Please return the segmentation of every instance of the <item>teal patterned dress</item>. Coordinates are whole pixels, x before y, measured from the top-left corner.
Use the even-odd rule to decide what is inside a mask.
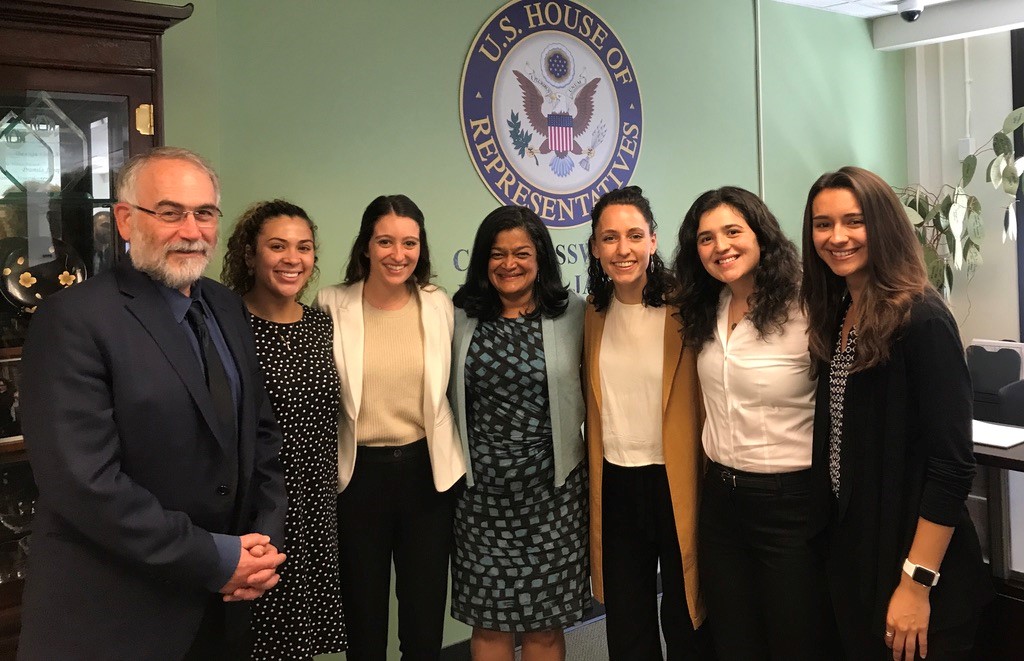
[[[555,488],[551,422],[540,319],[517,318],[481,322],[475,330],[465,365],[470,450],[475,485],[466,489],[458,504],[455,521],[455,549],[452,566],[452,617],[473,626],[505,632],[527,632],[560,629],[579,621],[589,596],[588,518],[585,462],[575,469],[561,487]]]

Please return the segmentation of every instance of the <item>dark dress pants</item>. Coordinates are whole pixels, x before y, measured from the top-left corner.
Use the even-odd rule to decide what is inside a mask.
[[[359,447],[352,481],[338,497],[338,519],[341,587],[344,600],[349,647],[346,658],[350,661],[385,661],[387,652],[391,565],[394,561],[398,607],[398,634],[402,658],[407,661],[438,660],[442,643],[456,490],[461,483],[441,494],[435,490],[426,440],[399,447]]]
[[[666,471],[663,465],[621,467],[605,461],[603,465],[602,488],[602,551],[607,640],[610,661],[645,661],[662,659],[657,602],[657,578],[660,564],[662,586],[661,625],[669,661],[712,659],[705,631],[694,631],[687,605],[681,554],[677,536]]]
[[[837,640],[834,633],[823,562],[810,545],[810,470],[775,474],[757,474],[734,470],[712,462],[704,479],[699,524],[699,549],[701,584],[720,661],[820,661],[836,657]]]
[[[249,604],[239,602],[225,603],[220,593],[209,595],[199,629],[183,661],[207,661],[214,659],[229,661],[242,661],[249,659],[253,643],[253,639],[249,622]]]

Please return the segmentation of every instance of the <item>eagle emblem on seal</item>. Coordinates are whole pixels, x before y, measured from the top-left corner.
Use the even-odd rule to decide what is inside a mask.
[[[538,148],[527,147],[525,151],[532,156],[555,153],[550,162],[550,169],[559,177],[567,177],[576,166],[569,154],[578,155],[587,154],[580,165],[589,170],[588,159],[593,156],[595,144],[586,150],[576,141],[587,132],[594,114],[594,96],[600,81],[597,77],[586,81],[582,75],[576,79],[573,60],[570,50],[559,44],[550,44],[542,55],[542,78],[529,68],[528,75],[519,70],[513,70],[522,94],[523,110],[530,125],[544,139]]]

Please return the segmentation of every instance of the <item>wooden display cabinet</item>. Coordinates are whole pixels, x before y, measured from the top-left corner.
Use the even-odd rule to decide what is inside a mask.
[[[4,0],[0,5],[0,659],[13,658],[20,624],[20,601],[36,492],[20,433],[18,388],[21,348],[36,307],[49,295],[107,269],[125,256],[111,216],[116,175],[129,157],[162,143],[161,37],[165,30],[192,15],[193,5],[173,6],[123,0]]]

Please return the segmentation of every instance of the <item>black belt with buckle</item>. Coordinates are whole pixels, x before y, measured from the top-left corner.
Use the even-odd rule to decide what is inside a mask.
[[[709,465],[708,472],[709,477],[735,489],[740,488],[774,491],[781,491],[791,487],[798,487],[805,486],[810,482],[811,468],[791,472],[773,473],[755,473],[734,469],[712,461]]]

